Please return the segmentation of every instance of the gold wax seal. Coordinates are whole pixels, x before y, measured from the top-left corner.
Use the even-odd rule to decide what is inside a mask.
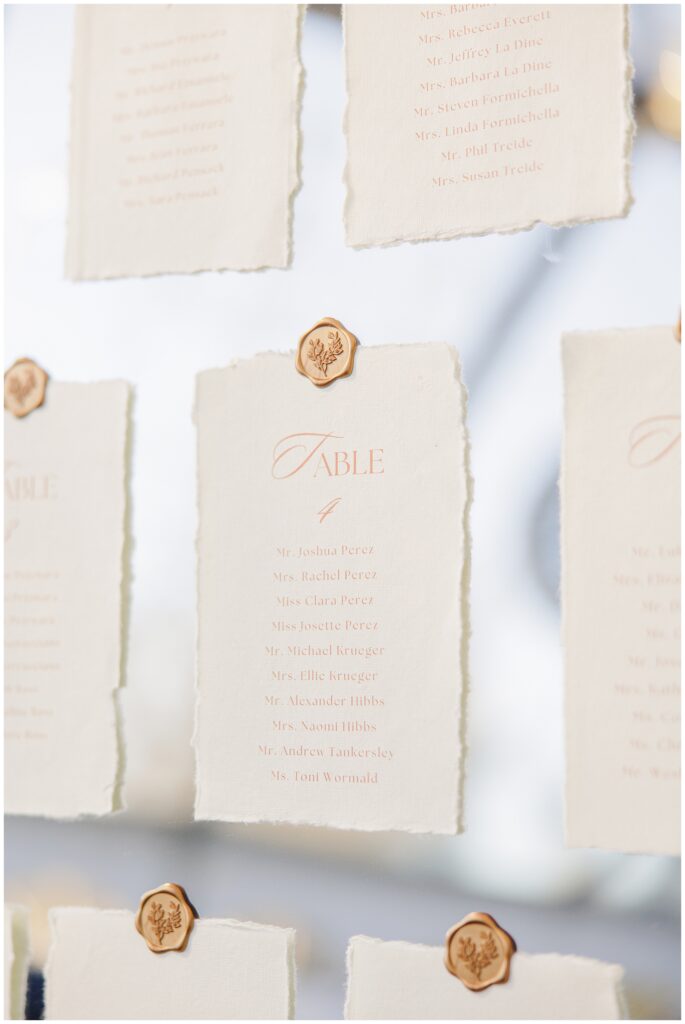
[[[516,944],[512,937],[500,927],[492,917],[485,913],[471,913],[449,931],[446,937],[445,965],[450,972],[462,981],[465,986],[474,991],[479,991],[508,980],[511,958],[516,949]]]
[[[4,407],[16,417],[20,418],[25,416],[40,406],[44,400],[48,377],[47,373],[32,360],[28,358],[23,358],[18,360],[6,371],[4,379]]]
[[[337,379],[352,374],[357,338],[346,329],[338,320],[329,317],[321,320],[301,337],[297,348],[296,365],[297,370],[317,386],[322,387],[330,384]]]
[[[182,887],[173,883],[165,883],[157,888],[147,892],[142,897],[135,921],[136,929],[142,935],[151,951],[155,953],[185,950],[197,914]]]

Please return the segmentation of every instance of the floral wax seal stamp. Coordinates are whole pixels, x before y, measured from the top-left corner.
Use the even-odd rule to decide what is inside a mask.
[[[28,358],[23,358],[18,360],[6,371],[4,379],[4,407],[16,417],[20,418],[26,416],[41,405],[44,401],[48,378],[48,374],[32,360]]]
[[[483,990],[494,984],[505,983],[509,977],[511,958],[517,948],[513,938],[498,925],[494,918],[485,913],[471,913],[449,931],[446,937],[445,967],[468,988],[474,991]]]
[[[297,347],[296,369],[318,387],[323,387],[342,377],[350,375],[353,371],[355,352],[358,342],[356,337],[347,330],[340,322],[333,318],[324,318],[302,336]]]
[[[142,897],[135,921],[136,929],[142,935],[151,951],[155,953],[185,950],[197,914],[182,887],[173,883],[165,883],[157,888],[147,892]]]

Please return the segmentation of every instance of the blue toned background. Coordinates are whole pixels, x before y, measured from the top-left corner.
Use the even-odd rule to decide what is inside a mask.
[[[569,952],[625,964],[632,1014],[645,1017],[678,1017],[680,1002],[679,860],[563,849],[563,752],[557,484],[561,426],[560,331],[676,322],[680,299],[680,148],[673,134],[680,115],[680,11],[677,5],[648,5],[632,10],[632,42],[639,107],[633,178],[636,201],[628,219],[557,231],[539,227],[528,233],[355,252],[344,247],[342,220],[344,156],[342,38],[339,7],[310,6],[304,28],[303,186],[295,202],[294,261],[291,271],[214,274],[75,284],[63,280],[72,7],[6,7],[6,363],[29,353],[61,380],[125,377],[136,388],[133,478],[133,577],[128,682],[122,698],[128,744],[128,812],[108,821],[68,824],[12,817],[5,820],[6,898],[32,906],[35,968],[40,969],[46,952],[48,906],[73,903],[135,908],[141,892],[166,879],[184,884],[202,916],[230,916],[292,926],[298,929],[298,1017],[335,1017],[343,1013],[345,941],[354,933],[440,945],[448,927],[471,909],[492,911],[527,952]],[[195,451],[191,415],[195,372],[265,349],[291,349],[304,329],[325,313],[341,318],[366,344],[447,340],[460,350],[468,390],[474,476],[470,749],[466,795],[467,834],[457,838],[366,835],[294,827],[193,825],[191,821],[193,765],[190,744],[194,675]]]

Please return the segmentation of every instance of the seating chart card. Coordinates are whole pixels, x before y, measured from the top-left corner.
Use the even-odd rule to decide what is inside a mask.
[[[516,953],[512,960],[509,981],[473,992],[447,971],[443,962],[443,949],[395,941],[385,942],[363,936],[351,938],[348,950],[348,983],[345,1020],[422,1019],[426,1020],[551,1019],[621,1019],[625,1016],[621,989],[622,967],[573,956]]]
[[[122,674],[122,597],[126,527],[126,494],[129,387],[125,382],[67,383],[49,382],[45,404],[20,420],[5,412],[5,642],[5,812],[12,814],[30,814],[61,818],[105,814],[122,807],[116,691]]]
[[[72,97],[70,215],[66,259],[66,276],[76,279],[101,278],[226,269],[250,270],[287,266],[290,259],[290,205],[299,183],[298,159],[301,70],[299,59],[300,9],[295,5],[97,5],[77,7]]]
[[[46,1019],[282,1019],[294,1017],[295,968],[294,963],[294,930],[223,919],[196,920],[187,948],[182,952],[152,953],[135,928],[134,915],[127,911],[84,908],[62,908],[51,911],[52,943],[46,968],[45,997]]]
[[[632,852],[678,854],[680,850],[680,378],[681,351],[671,327],[566,334],[563,341],[565,389],[565,435],[562,475],[562,578],[566,690],[566,828],[568,844]]]
[[[344,7],[348,100],[346,127],[348,145],[346,223],[347,244],[358,247],[527,229],[539,222],[557,226],[625,215],[630,207],[629,162],[633,133],[631,67],[627,51],[627,9],[622,5],[362,5]]]
[[[4,910],[4,1020],[24,1019],[30,956],[29,913],[27,907],[6,904]]]
[[[353,375],[321,389],[296,372],[292,354],[267,354],[199,375],[196,402],[199,495],[198,594],[197,819],[298,822],[352,829],[448,833],[460,831],[466,648],[467,526],[469,496],[464,392],[456,353],[444,344],[361,347]]]

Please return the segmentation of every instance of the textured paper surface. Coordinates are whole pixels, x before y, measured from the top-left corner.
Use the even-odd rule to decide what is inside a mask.
[[[126,473],[129,388],[124,381],[68,384],[50,381],[45,404],[20,421],[5,412],[5,607],[6,612],[5,723],[5,812],[64,818],[104,814],[120,808],[120,763],[116,695],[122,672],[122,588],[126,526]]]
[[[444,967],[442,948],[398,942],[385,942],[363,936],[351,938],[348,950],[348,986],[344,1019],[622,1019],[624,1015],[621,991],[622,968],[578,957],[553,954],[530,955],[518,952],[513,956],[509,981],[478,992],[470,991]]]
[[[681,351],[671,327],[565,335],[563,342],[565,389],[565,436],[562,475],[562,574],[566,689],[567,841],[572,846],[594,846],[630,852],[677,854],[680,850],[680,379]]]
[[[4,1019],[24,1019],[30,955],[29,920],[29,912],[26,907],[6,904],[4,908]]]
[[[627,54],[627,13],[623,5],[455,5],[449,6],[349,5],[344,8],[348,99],[346,126],[348,144],[346,222],[347,244],[361,247],[410,240],[437,239],[531,228],[537,221],[557,226],[626,215],[630,205],[629,159],[633,133],[631,67]]]
[[[185,951],[153,954],[135,928],[134,915],[127,911],[63,908],[51,911],[52,944],[46,968],[46,1019],[292,1019],[294,1012],[294,930],[221,919],[196,920]]]
[[[271,354],[199,375],[197,391],[199,517],[199,588],[196,818],[238,821],[287,821],[360,829],[455,833],[461,824],[465,636],[463,627],[468,490],[464,397],[456,354],[444,344],[361,348],[353,375],[321,390],[296,372],[293,354]]]
[[[78,279],[226,269],[250,270],[288,265],[290,257],[290,203],[298,185],[298,129],[301,70],[298,55],[300,15],[297,5],[153,5],[129,6],[77,6],[73,73],[70,214],[66,260],[67,276]]]

